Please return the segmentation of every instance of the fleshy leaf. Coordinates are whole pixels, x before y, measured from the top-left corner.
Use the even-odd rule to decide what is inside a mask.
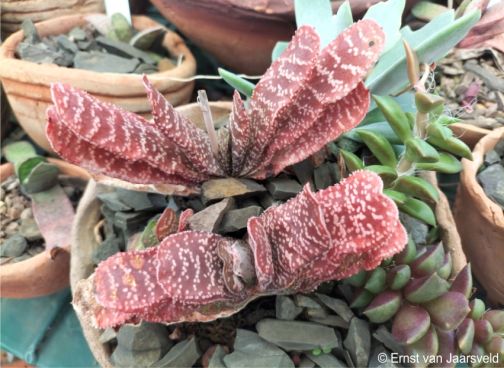
[[[317,193],[312,193],[308,184],[298,196],[277,207],[272,207],[259,216],[248,220],[248,239],[241,241],[206,232],[186,231],[168,236],[156,247],[114,255],[100,264],[91,279],[96,293],[96,300],[79,297],[78,309],[86,309],[95,323],[101,327],[115,326],[127,322],[136,323],[142,320],[169,323],[188,321],[209,321],[235,313],[252,300],[262,295],[312,290],[322,282],[349,276],[363,268],[372,268],[402,249],[406,241],[406,234],[398,219],[395,205],[381,193],[382,183],[375,173],[359,171],[339,184]]]

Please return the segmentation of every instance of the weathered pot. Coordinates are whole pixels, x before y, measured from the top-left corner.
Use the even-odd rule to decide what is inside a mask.
[[[473,161],[462,159],[463,170],[460,177],[460,182],[457,193],[454,212],[457,225],[462,238],[464,251],[472,265],[472,270],[485,289],[490,300],[499,303],[504,303],[504,270],[503,266],[504,254],[504,216],[502,208],[488,198],[483,189],[478,182],[476,176],[479,169],[483,162],[485,153],[491,150],[500,140],[504,139],[504,128],[500,128],[493,131],[480,140],[472,152]]]
[[[79,281],[88,277],[94,270],[92,255],[94,251],[99,245],[94,230],[101,217],[100,211],[101,203],[97,198],[98,193],[108,190],[106,187],[97,185],[92,179],[88,185],[84,194],[79,203],[71,237],[72,253],[70,277],[71,284],[73,291]],[[436,209],[436,214],[441,231],[442,240],[446,250],[451,253],[454,265],[453,275],[465,266],[466,262],[454,221],[446,198],[442,192],[438,189],[441,198]],[[100,365],[107,368],[112,366],[109,360],[111,353],[109,345],[100,343],[99,338],[101,331],[93,327],[85,316],[77,314],[90,348]],[[201,112],[196,103],[176,108],[192,120],[196,125],[203,127]],[[230,103],[211,103],[212,111],[216,125],[225,120],[230,112]],[[426,172],[425,178],[437,186],[435,174]]]
[[[158,9],[160,13],[178,28],[185,35],[193,41],[200,47],[214,56],[218,62],[238,72],[255,75],[263,73],[271,63],[271,52],[277,41],[286,41],[290,40],[296,28],[295,24],[294,5],[294,0],[151,0],[152,4]],[[380,0],[350,0],[352,11],[356,19],[363,15],[368,8]],[[334,12],[344,1],[332,1],[332,7]],[[407,10],[410,6],[418,0],[407,0]]]
[[[121,106],[128,110],[144,116],[150,116],[150,107],[142,82],[142,75],[136,74],[101,73],[85,70],[61,67],[56,65],[38,64],[18,59],[14,56],[16,47],[23,40],[23,33],[19,31],[10,36],[0,48],[0,77],[12,109],[19,122],[32,139],[44,149],[50,150],[50,146],[45,135],[46,110],[51,100],[49,87],[52,82],[63,82],[84,90],[101,99]],[[195,59],[181,38],[172,31],[167,30],[163,42],[164,48],[175,57],[183,56],[181,64],[171,70],[150,74],[149,78],[156,88],[175,106],[189,102],[195,82],[182,82],[170,80],[170,78],[187,78],[194,75],[196,68]],[[58,18],[35,24],[41,36],[55,35],[67,32],[76,26],[84,25],[86,15],[72,15]],[[158,23],[144,16],[133,16],[133,26],[140,30],[160,25]]]
[[[38,22],[66,15],[81,13],[97,13],[105,11],[103,0],[10,0],[3,0],[0,4],[1,14],[1,24],[2,38],[6,37],[12,33],[18,31],[21,27],[21,23],[26,19],[30,19],[34,22]]]
[[[70,254],[70,245],[66,247],[51,251],[47,250],[24,261],[0,266],[0,297],[7,298],[32,298],[51,294],[69,286]],[[85,170],[79,167],[57,159],[49,159],[49,161],[57,166],[62,174],[80,178],[86,180],[90,179],[89,173]],[[7,163],[0,166],[0,176],[1,181],[14,174],[14,169],[12,163]]]

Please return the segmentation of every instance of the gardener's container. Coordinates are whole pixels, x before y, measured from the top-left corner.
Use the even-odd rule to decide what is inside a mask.
[[[494,302],[504,303],[504,216],[502,208],[488,197],[479,183],[476,176],[480,167],[483,163],[485,154],[494,148],[499,141],[504,139],[504,128],[500,128],[493,131],[481,139],[476,145],[472,153],[473,161],[462,159],[463,170],[461,174],[455,205],[455,219],[462,239],[464,251],[472,265],[473,272],[486,291],[490,300]]]
[[[66,245],[68,246],[55,249],[46,250],[26,260],[15,263],[0,265],[0,297],[5,298],[32,298],[51,294],[68,287],[69,283],[70,253],[70,244]],[[89,173],[85,170],[79,167],[57,159],[49,159],[49,162],[57,166],[62,174],[86,180],[90,179]],[[7,163],[0,166],[0,177],[2,181],[14,174],[14,168],[11,163]]]
[[[463,123],[455,123],[450,125],[451,130],[453,131],[455,136],[462,140],[465,144],[466,143],[472,150],[475,146],[483,137],[491,132],[491,130],[486,129],[475,126],[471,124]]]
[[[28,1],[24,0],[2,0],[0,7],[1,11],[1,24],[2,38],[12,33],[17,31],[21,28],[21,24],[25,19],[29,19],[35,22],[43,21],[66,15],[81,13],[91,13],[104,12],[104,0],[32,0]]]
[[[95,181],[90,181],[79,204],[71,237],[72,251],[72,256],[70,278],[73,291],[79,281],[88,277],[93,273],[94,269],[92,257],[94,251],[99,245],[95,229],[100,220],[101,215],[100,210],[101,202],[96,195],[108,189],[105,187],[96,185]],[[446,251],[451,253],[453,261],[453,273],[460,271],[466,264],[466,260],[462,250],[459,236],[446,198],[439,189],[440,198],[436,211],[436,217],[440,227],[442,241]],[[99,363],[104,367],[112,367],[109,360],[111,352],[108,344],[103,344],[99,342],[100,330],[94,328],[84,314],[77,313],[91,350]],[[176,108],[198,126],[203,128],[204,124],[199,106],[195,103]],[[213,119],[216,125],[223,121],[229,115],[231,108],[231,103],[211,103]],[[424,174],[425,179],[437,186],[436,178],[434,173],[429,172]]]
[[[39,64],[15,58],[16,47],[23,39],[23,32],[19,31],[10,36],[0,48],[0,77],[12,109],[21,125],[34,141],[47,151],[51,149],[45,134],[46,110],[51,103],[50,84],[54,82],[63,82],[84,90],[101,99],[118,105],[128,110],[149,118],[151,108],[146,96],[141,74],[102,73],[79,69],[61,67],[51,64]],[[172,31],[167,30],[162,44],[172,57],[179,59],[182,63],[170,70],[149,74],[149,79],[162,94],[175,106],[189,102],[195,82],[183,82],[172,80],[192,77],[196,70],[196,61],[182,39]],[[56,18],[35,24],[41,37],[66,33],[75,27],[86,25],[86,15],[81,14]],[[146,16],[132,16],[133,26],[139,31],[160,25]]]

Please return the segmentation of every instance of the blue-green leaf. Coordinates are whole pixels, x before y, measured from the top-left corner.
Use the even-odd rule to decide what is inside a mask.
[[[385,34],[386,35],[385,44],[382,54],[386,53],[389,50],[399,41],[400,41],[401,35],[399,31],[402,21],[402,16],[405,5],[405,0],[389,0],[384,2],[380,2],[370,7],[364,16],[364,19],[370,19],[375,21],[382,27]]]
[[[218,68],[219,75],[230,85],[249,98],[250,98],[256,85],[242,78],[237,75],[222,68]]]
[[[272,61],[276,60],[283,52],[287,47],[288,46],[288,42],[284,41],[281,41],[277,42],[272,51]]]
[[[336,15],[334,15],[332,19],[335,35],[335,37],[348,27],[353,24],[353,19],[351,7],[349,1],[345,1],[345,2],[341,4],[337,11]]]
[[[462,40],[472,27],[479,19],[481,14],[479,10],[474,10],[455,20],[453,11],[445,12],[417,31],[413,31],[408,27],[404,27],[401,31],[403,38],[407,40],[412,49],[416,52],[419,61],[429,64],[440,59],[448,53],[456,44]],[[386,95],[395,94],[405,87],[408,83],[406,67],[406,58],[402,43],[398,42],[386,53],[381,58],[366,81],[367,87],[375,94]]]

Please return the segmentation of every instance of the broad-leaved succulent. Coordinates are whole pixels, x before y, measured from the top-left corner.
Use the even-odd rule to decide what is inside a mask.
[[[371,20],[365,20],[352,25],[322,50],[318,36],[313,27],[307,26],[299,28],[286,50],[272,65],[258,83],[246,109],[238,91],[234,96],[229,125],[216,132],[212,125],[205,131],[197,127],[182,115],[144,78],[145,85],[152,108],[153,122],[149,121],[135,114],[95,98],[82,91],[60,83],[52,85],[51,91],[54,105],[48,109],[47,135],[55,151],[65,159],[93,171],[132,183],[164,186],[164,192],[170,192],[170,184],[193,188],[213,177],[229,176],[262,179],[279,173],[286,167],[302,160],[321,149],[324,145],[357,125],[367,113],[370,100],[369,93],[362,81],[377,59],[383,47],[384,37],[381,27]]]
[[[240,310],[250,301],[260,296],[312,291],[322,282],[350,276],[363,269],[370,270],[377,267],[381,261],[402,250],[407,240],[407,235],[398,218],[398,210],[394,203],[382,193],[383,184],[378,175],[368,171],[357,171],[340,183],[316,193],[307,185],[300,194],[282,205],[271,207],[260,216],[250,218],[247,225],[248,237],[243,240],[231,238],[208,232],[185,231],[170,235],[157,246],[142,250],[116,254],[101,263],[90,278],[81,282],[74,297],[74,304],[79,312],[91,320],[93,324],[103,328],[142,320],[154,322],[173,323],[188,321],[209,321],[230,315]]]

